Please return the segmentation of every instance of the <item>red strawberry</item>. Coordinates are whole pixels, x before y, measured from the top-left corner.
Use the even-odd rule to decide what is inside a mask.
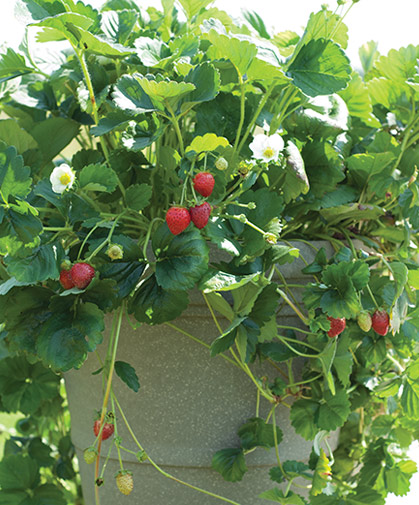
[[[376,333],[380,335],[385,336],[387,333],[389,329],[389,316],[385,310],[381,309],[380,310],[376,310],[372,316],[372,327]]]
[[[59,278],[61,284],[64,289],[67,290],[72,288],[76,286],[75,285],[70,273],[70,271],[66,270],[61,270]]]
[[[208,172],[200,172],[194,177],[193,182],[195,190],[204,197],[208,197],[212,193],[214,186],[215,182],[214,178],[212,174]]]
[[[132,472],[125,470],[120,470],[116,476],[116,483],[118,488],[121,493],[125,495],[129,495],[132,492],[134,484],[133,481]]]
[[[181,207],[171,207],[166,214],[166,222],[170,230],[174,235],[178,235],[187,228],[191,220],[191,216],[187,208]]]
[[[105,422],[103,427],[102,434],[102,440],[105,440],[109,438],[114,432],[114,425],[110,423],[106,422]],[[95,436],[97,437],[100,431],[100,420],[96,420],[94,424],[93,429]]]
[[[327,334],[330,338],[336,337],[338,335],[343,332],[346,326],[346,322],[345,318],[333,318],[328,316],[327,318],[330,322],[331,323],[331,327]]]
[[[76,288],[83,289],[89,285],[95,274],[95,269],[91,265],[87,263],[82,262],[74,264],[70,271],[71,277]]]
[[[196,227],[200,229],[204,228],[207,224],[212,210],[210,205],[207,201],[202,204],[189,209],[191,217],[192,222],[194,223]]]

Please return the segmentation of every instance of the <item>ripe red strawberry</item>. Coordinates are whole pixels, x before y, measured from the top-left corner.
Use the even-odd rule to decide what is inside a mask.
[[[129,495],[132,491],[134,486],[132,474],[130,471],[124,470],[120,470],[116,476],[116,483],[118,488],[121,493],[125,495]]]
[[[194,177],[193,182],[195,190],[204,197],[208,197],[212,193],[214,186],[215,182],[214,178],[212,174],[208,172],[200,172]]]
[[[385,310],[381,309],[375,311],[372,317],[372,327],[376,333],[380,335],[385,336],[387,333],[389,329],[389,316]]]
[[[187,208],[181,207],[171,207],[166,214],[166,222],[170,230],[174,235],[178,235],[187,228],[191,220],[191,216]]]
[[[330,322],[331,323],[331,327],[327,334],[330,338],[336,337],[338,335],[343,332],[346,326],[346,322],[345,318],[333,318],[328,316],[327,318]]]
[[[192,221],[196,227],[200,229],[204,228],[207,224],[212,210],[210,205],[207,201],[202,204],[189,209]]]
[[[73,281],[75,287],[82,289],[86,288],[92,280],[95,274],[95,269],[91,265],[87,263],[82,262],[74,264],[70,271],[70,274]]]
[[[67,290],[75,287],[75,285],[70,273],[70,271],[66,270],[61,270],[59,278],[61,284],[64,289]]]
[[[359,326],[364,332],[368,332],[371,328],[372,324],[372,320],[371,316],[368,312],[364,311],[363,311],[358,314],[357,318],[357,322]]]
[[[111,423],[105,422],[103,427],[102,434],[102,440],[105,440],[109,438],[114,432],[114,425]],[[100,420],[96,420],[93,427],[93,431],[96,437],[97,437],[100,431]]]

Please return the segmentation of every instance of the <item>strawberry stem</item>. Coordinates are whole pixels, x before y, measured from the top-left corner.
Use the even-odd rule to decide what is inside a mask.
[[[152,460],[148,454],[147,455],[148,460],[153,467],[160,473],[164,476],[178,483],[188,487],[197,491],[233,505],[240,505],[239,503],[224,497],[198,487],[181,480],[172,475],[165,471],[156,463]],[[129,423],[115,395],[114,399],[123,420],[133,440],[140,450],[144,452],[144,449],[138,440]]]

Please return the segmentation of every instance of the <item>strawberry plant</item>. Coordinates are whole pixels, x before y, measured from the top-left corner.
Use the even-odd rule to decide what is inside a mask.
[[[353,69],[345,52],[348,41],[345,14],[358,1],[339,2],[334,13],[326,7],[310,16],[303,32],[270,33],[257,13],[246,13],[244,22],[236,21],[206,0],[163,0],[161,9],[146,9],[134,0],[105,0],[100,10],[76,0],[20,0],[20,19],[27,21],[27,35],[19,50],[7,49],[0,54],[0,408],[23,414],[0,462],[0,502],[20,505],[80,503],[81,493],[73,461],[77,449],[81,471],[90,463],[91,478],[83,480],[85,505],[115,503],[110,488],[134,501],[155,503],[182,488],[181,503],[222,501],[237,505],[271,502],[300,505],[384,504],[387,494],[405,495],[416,467],[405,451],[418,436],[419,244],[419,46],[410,45],[381,56],[371,42],[361,49],[362,72]],[[160,442],[177,422],[173,404],[188,412],[195,405],[206,405],[214,376],[204,379],[208,369],[220,362],[241,374],[240,381],[253,396],[251,411],[233,394],[241,417],[233,434],[224,432],[231,415],[216,406],[236,385],[217,371],[216,401],[199,423],[183,424],[169,442],[175,446],[200,426],[200,448],[188,451],[190,467],[212,466],[208,487],[182,478],[159,458]],[[95,365],[78,396],[82,400],[93,392],[95,404],[72,412],[73,447],[60,379],[80,375],[93,360]],[[158,433],[156,446],[149,444],[144,425],[153,417],[151,404],[132,419],[125,412],[150,392],[158,407],[152,431]],[[208,325],[202,322],[190,330],[188,319],[201,301],[214,333],[209,343],[203,337]],[[145,499],[150,479],[138,479],[138,468],[155,473],[175,487],[158,489]],[[283,456],[283,449],[294,436],[305,442],[305,456]],[[211,454],[204,420],[211,415],[218,416],[212,427],[220,430]],[[186,390],[183,404],[169,394],[179,375]],[[265,488],[235,497],[247,477]],[[131,327],[136,339],[122,355],[126,327]],[[252,478],[252,460],[260,457],[264,477]],[[156,361],[133,358],[150,344]],[[143,386],[144,369],[156,369],[157,378]],[[212,364],[191,373],[203,353]],[[183,338],[194,343],[193,353],[182,355]],[[83,433],[77,433],[76,418],[82,419]],[[156,339],[159,328],[166,339]]]

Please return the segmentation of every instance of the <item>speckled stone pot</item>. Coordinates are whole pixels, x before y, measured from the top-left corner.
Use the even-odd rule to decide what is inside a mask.
[[[248,471],[240,483],[225,482],[219,474],[210,468],[212,456],[219,449],[238,446],[237,429],[248,419],[255,415],[256,391],[248,377],[239,369],[220,357],[211,358],[207,349],[184,335],[164,324],[152,327],[144,325],[135,331],[126,320],[122,326],[117,358],[135,366],[141,385],[138,394],[132,391],[116,376],[114,380],[114,390],[139,440],[151,457],[167,472],[194,485],[224,496],[243,505],[263,505],[267,501],[256,498],[260,493],[274,487],[268,473],[270,467],[276,465],[275,452],[259,449],[246,456]],[[147,462],[139,463],[133,455],[123,452],[124,466],[134,472],[134,490],[129,497],[121,496],[114,482],[114,475],[119,469],[116,452],[114,448],[107,464],[104,484],[100,489],[101,505],[125,504],[130,505],[211,505],[223,502],[165,478]],[[94,505],[94,465],[87,465],[83,458],[83,450],[93,443],[92,422],[95,411],[100,408],[102,396],[102,376],[91,374],[100,367],[97,357],[92,353],[80,370],[66,373],[65,378],[72,423],[72,438],[79,458],[83,489],[86,505]],[[201,294],[197,293],[184,314],[172,323],[209,344],[219,335]],[[285,435],[279,447],[281,459],[303,460],[307,458],[312,444],[297,436],[289,420],[289,409],[280,406],[276,418]],[[291,264],[279,267],[290,284],[306,283],[310,278],[301,275],[302,261],[298,260]],[[122,439],[122,445],[134,451],[139,450],[132,442],[120,416],[118,416],[118,428]],[[297,326],[300,322],[285,304],[280,316],[281,324]],[[314,259],[315,251],[304,243],[294,243],[308,263]],[[270,375],[273,367],[253,365],[252,369],[255,376]],[[267,415],[269,408],[268,402],[261,400],[261,416]],[[103,442],[102,454],[106,456],[110,440]],[[99,350],[103,358],[106,351],[106,337]],[[293,291],[298,300],[302,292]],[[313,243],[317,248],[325,243]],[[330,245],[325,244],[330,254]]]

